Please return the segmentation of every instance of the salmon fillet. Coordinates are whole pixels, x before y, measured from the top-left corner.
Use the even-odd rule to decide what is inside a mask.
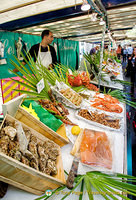
[[[84,129],[84,131],[82,141],[80,147],[80,152],[81,162],[86,164],[88,165],[92,165],[105,167],[109,169],[113,168],[112,167],[112,153],[110,147],[110,143],[106,134],[104,133],[106,132],[100,132],[92,130],[86,129]]]

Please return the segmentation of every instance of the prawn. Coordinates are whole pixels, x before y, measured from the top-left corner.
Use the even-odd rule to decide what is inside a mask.
[[[115,98],[110,95],[104,95],[104,99],[105,101],[109,101],[109,103],[119,103],[118,99]]]
[[[108,104],[104,106],[110,111],[108,112],[114,112],[121,113],[123,111],[122,107],[118,105]]]
[[[81,103],[82,99],[80,98],[77,99],[77,100],[73,102],[76,106],[79,106]]]
[[[102,110],[110,112],[114,112],[121,113],[123,111],[122,107],[118,105],[105,102],[97,102],[91,105],[91,106],[96,108]]]

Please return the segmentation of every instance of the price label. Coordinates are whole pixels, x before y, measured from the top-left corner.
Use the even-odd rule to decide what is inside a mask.
[[[37,85],[37,90],[39,94],[42,90],[43,90],[45,86],[44,83],[44,79],[43,78],[37,83],[36,87]]]

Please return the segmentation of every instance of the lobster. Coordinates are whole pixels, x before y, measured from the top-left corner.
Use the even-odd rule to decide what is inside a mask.
[[[86,87],[91,90],[95,91],[99,91],[99,89],[94,85],[90,83],[90,78],[88,74],[86,73],[88,72],[81,72],[83,73],[76,75],[78,76],[72,75],[67,75],[68,79],[68,81],[72,87],[75,86],[75,87],[78,86],[84,85]]]
[[[68,77],[68,81],[72,87],[75,86],[81,86],[82,84],[82,80],[80,76],[80,75],[75,76],[73,75],[67,75]]]

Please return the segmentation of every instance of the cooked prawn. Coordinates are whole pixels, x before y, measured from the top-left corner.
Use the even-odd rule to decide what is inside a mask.
[[[114,104],[116,105],[112,104],[106,104],[105,107],[109,109],[108,110],[111,112],[114,112],[121,113],[123,110],[121,106]]]
[[[111,112],[121,113],[123,111],[122,107],[117,104],[118,100],[114,98],[112,99],[111,97],[107,97],[109,98],[108,100],[104,98],[96,98],[94,102],[93,100],[93,104],[91,104],[91,106],[96,108],[102,110],[106,111]]]
[[[105,93],[104,98],[105,99],[103,100],[108,101],[111,103],[119,103],[118,99],[115,98],[110,95],[106,95]]]

